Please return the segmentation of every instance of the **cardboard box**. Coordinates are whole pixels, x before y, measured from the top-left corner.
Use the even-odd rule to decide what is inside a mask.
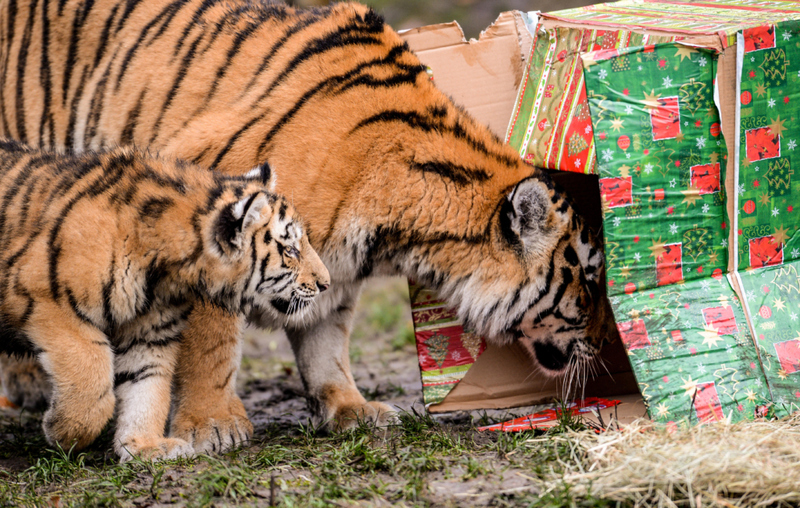
[[[465,42],[454,24],[425,27],[404,35],[429,67],[437,84],[500,135],[503,109],[515,91],[505,136],[528,162],[574,173],[555,172],[568,192],[602,196],[593,215],[603,217],[608,269],[608,289],[627,355],[613,349],[606,351],[614,379],[594,379],[585,395],[612,396],[640,392],[652,418],[665,422],[733,421],[767,413],[784,414],[800,409],[800,234],[800,183],[793,173],[800,160],[800,22],[800,3],[753,0],[685,1],[658,2],[638,0],[605,4],[541,15],[506,13],[476,41]],[[430,411],[504,407],[539,402],[559,395],[556,384],[534,377],[514,350],[483,348],[479,340],[460,329],[451,312],[432,295],[412,286],[412,302],[426,398]]]
[[[531,363],[526,354],[515,347],[503,348],[488,346],[483,339],[463,329],[452,310],[431,291],[411,283],[412,312],[418,345],[425,403],[431,413],[470,409],[498,409],[551,402],[564,397],[560,380],[531,375]],[[457,22],[433,25],[406,31],[400,34],[428,67],[436,85],[501,137],[505,134],[523,76],[538,16],[517,12],[505,12],[478,39],[467,41]],[[634,395],[616,410],[620,418],[631,419],[644,415],[644,409],[635,379],[621,343],[602,352],[608,370],[586,387],[585,396],[613,398]],[[574,195],[582,194],[585,198],[578,200],[585,206],[584,215],[595,219],[593,228],[600,233],[600,196],[597,190],[597,176],[556,172],[553,177]]]

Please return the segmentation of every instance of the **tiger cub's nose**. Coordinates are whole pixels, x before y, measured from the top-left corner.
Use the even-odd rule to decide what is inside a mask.
[[[322,284],[318,282],[317,285],[319,292],[323,292],[329,288],[329,284]]]

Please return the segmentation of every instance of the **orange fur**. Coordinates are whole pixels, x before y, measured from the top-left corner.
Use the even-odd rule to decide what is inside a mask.
[[[613,334],[607,301],[601,297],[604,258],[573,209],[544,173],[523,163],[515,152],[436,89],[417,58],[393,30],[366,6],[350,3],[304,11],[254,0],[182,1],[154,0],[132,4],[116,0],[69,0],[62,5],[39,4],[31,11],[11,8],[11,0],[4,0],[0,19],[0,128],[6,133],[35,143],[81,150],[117,143],[149,146],[231,175],[269,159],[276,172],[276,189],[291,199],[310,227],[309,237],[330,270],[334,283],[306,322],[253,313],[249,320],[266,326],[285,325],[315,417],[348,428],[344,413],[375,413],[357,391],[346,361],[352,312],[362,280],[373,274],[404,274],[435,288],[457,308],[463,321],[499,344],[519,339],[548,374],[562,373],[594,356],[602,340]],[[221,383],[238,362],[238,348],[213,349],[218,334],[235,344],[239,322],[233,317],[211,320],[198,315],[190,324],[180,356],[178,404],[173,429],[177,436],[233,435],[241,426],[241,405],[230,384]],[[48,6],[49,40],[41,36],[42,5]],[[200,436],[204,449],[230,446]],[[388,406],[380,405],[376,418],[387,422]],[[196,400],[202,397],[220,402],[214,407]],[[208,364],[218,365],[209,377]]]
[[[0,141],[0,354],[35,355],[52,381],[52,398],[42,426],[49,442],[65,447],[84,448],[100,433],[117,408],[116,450],[124,460],[136,454],[151,459],[193,454],[192,443],[182,439],[164,439],[163,432],[170,406],[171,385],[180,335],[196,302],[214,306],[235,317],[251,311],[300,314],[329,283],[329,274],[307,240],[288,202],[264,190],[265,167],[248,177],[226,178],[198,167],[139,154],[130,149],[74,156],[31,150],[17,143]]]

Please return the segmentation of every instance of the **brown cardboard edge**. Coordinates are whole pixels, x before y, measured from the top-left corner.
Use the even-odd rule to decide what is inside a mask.
[[[456,21],[451,22],[428,25],[398,32],[405,42],[413,41],[409,43],[417,51],[424,51],[461,44],[467,43],[462,29]]]

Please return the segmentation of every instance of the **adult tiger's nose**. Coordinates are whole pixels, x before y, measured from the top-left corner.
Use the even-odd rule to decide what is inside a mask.
[[[322,284],[318,282],[317,285],[319,292],[323,292],[329,288],[329,284]]]

